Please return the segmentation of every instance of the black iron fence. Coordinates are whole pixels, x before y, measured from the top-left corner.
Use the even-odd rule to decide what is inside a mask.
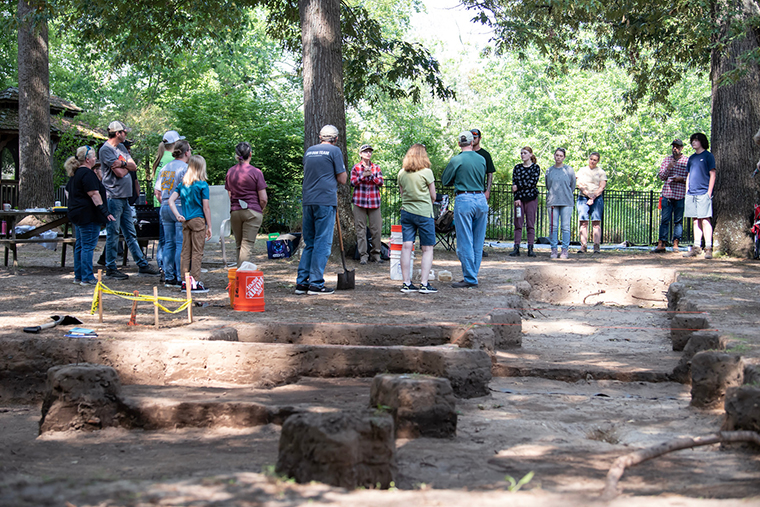
[[[658,208],[660,193],[655,191],[619,191],[607,190],[604,194],[604,215],[601,223],[603,243],[619,244],[625,242],[637,245],[649,245],[657,242],[659,234],[660,212]],[[486,239],[505,241],[514,239],[514,225],[515,221],[514,198],[510,184],[493,184],[489,202],[489,212]],[[390,225],[398,223],[401,203],[398,188],[395,182],[386,182],[381,192],[383,205],[383,234],[390,234]],[[546,191],[544,187],[539,187],[538,208],[535,227],[537,237],[549,237],[549,219],[546,204]],[[436,182],[436,192],[448,194],[453,205],[456,196],[453,188],[441,186],[441,182]],[[572,216],[572,241],[578,241],[578,217],[575,211]],[[684,220],[683,242],[689,242],[691,237],[691,225],[689,220]]]
[[[659,207],[659,191],[621,191],[607,190],[604,194],[604,215],[601,223],[603,243],[618,244],[625,242],[636,245],[650,245],[656,243],[659,235],[660,213]],[[489,212],[486,238],[490,240],[507,241],[514,239],[514,197],[510,184],[493,184],[489,202]],[[269,230],[290,230],[295,223],[300,223],[301,208],[299,199],[294,198],[290,201],[281,203],[270,202],[265,213],[268,218],[262,228],[263,233]],[[399,223],[401,201],[396,181],[387,181],[381,190],[383,223],[383,235],[390,235],[390,226]],[[538,208],[535,226],[537,237],[549,237],[549,221],[546,203],[546,192],[544,187],[539,187]],[[456,196],[453,187],[443,187],[438,180],[435,185],[438,192],[448,194],[453,207]],[[690,243],[692,236],[691,220],[684,219],[683,243]],[[578,241],[578,217],[575,211],[572,216],[571,241]],[[149,199],[153,191],[149,181],[140,183]],[[56,200],[66,201],[62,187],[56,190]]]

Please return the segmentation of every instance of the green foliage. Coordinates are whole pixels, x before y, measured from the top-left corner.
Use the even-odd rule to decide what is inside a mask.
[[[531,471],[518,481],[514,480],[516,479],[509,475],[505,475],[505,481],[509,482],[508,491],[513,492],[519,491],[522,487],[530,482],[534,476],[534,472]]]

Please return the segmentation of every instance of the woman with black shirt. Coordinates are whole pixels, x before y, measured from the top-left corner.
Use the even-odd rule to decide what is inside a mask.
[[[66,171],[70,178],[66,186],[66,190],[68,197],[68,212],[69,220],[74,224],[76,241],[74,251],[75,284],[88,285],[96,285],[97,281],[93,273],[93,254],[102,225],[115,219],[109,212],[106,202],[106,190],[94,170],[97,160],[97,152],[89,146],[82,146],[77,149],[76,156],[69,157],[64,164]]]
[[[536,257],[533,248],[536,233],[534,227],[538,204],[537,200],[538,194],[537,185],[540,175],[540,168],[530,146],[524,146],[521,151],[522,163],[516,165],[513,169],[513,184],[512,189],[515,199],[515,232],[514,249],[509,255],[514,257],[520,255],[520,248],[523,226],[527,226],[528,257]]]

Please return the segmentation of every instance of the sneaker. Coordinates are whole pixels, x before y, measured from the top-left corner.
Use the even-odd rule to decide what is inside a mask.
[[[694,257],[698,256],[701,252],[701,247],[699,247],[693,246],[691,249],[683,254],[683,257]]]
[[[158,269],[154,268],[148,264],[149,265],[139,267],[138,272],[138,274],[149,275],[155,276],[160,274],[160,271]]]
[[[123,280],[129,279],[129,275],[119,271],[118,269],[113,269],[115,270],[107,270],[105,276],[106,279]]]
[[[164,285],[165,287],[170,288],[175,288],[181,286],[181,284],[179,280],[173,279],[168,279],[170,280],[165,280]]]
[[[552,248],[550,258],[553,259],[557,259],[558,257],[558,251],[556,248]]]
[[[307,294],[309,290],[309,286],[305,285],[297,284],[295,289],[295,293],[296,295],[300,295]]]
[[[713,258],[712,251],[713,253],[713,249],[710,247],[706,247],[704,250],[704,259],[711,259]]]
[[[209,292],[209,289],[205,287],[201,281],[196,281],[194,285],[191,289],[191,293],[205,293]]]
[[[184,292],[185,292],[187,287],[186,285],[186,281],[182,281],[180,286],[179,286],[181,291]]]
[[[83,286],[95,286],[98,284],[98,280],[95,278],[91,278],[93,279],[86,280],[81,282],[80,285]]]
[[[568,259],[568,249],[563,248],[561,251],[560,255],[560,259]]]
[[[383,259],[381,258],[376,261],[379,264],[384,264],[386,261]]]
[[[366,259],[362,259],[361,261],[360,259],[360,265],[365,265],[367,264],[367,260]]]
[[[403,283],[402,287],[400,291],[400,292],[405,293],[409,293],[418,292],[421,290],[413,284],[411,283],[409,284]]]
[[[456,288],[461,288],[478,287],[478,283],[471,283],[464,280],[460,280],[462,281],[452,283],[451,287]]]
[[[321,287],[313,286],[309,286],[307,294],[312,295],[327,295],[332,294],[334,293],[334,289],[329,288],[325,286]]]
[[[80,285],[82,281],[81,279],[75,278],[73,282],[73,284],[78,285]]]
[[[419,289],[419,292],[425,294],[433,293],[437,293],[439,291],[433,287],[428,283],[427,285],[421,285]]]

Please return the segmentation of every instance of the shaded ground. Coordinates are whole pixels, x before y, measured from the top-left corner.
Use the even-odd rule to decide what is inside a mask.
[[[452,504],[587,505],[600,489],[608,466],[619,455],[682,435],[703,435],[719,429],[723,413],[691,410],[688,385],[600,380],[592,373],[573,383],[532,377],[494,378],[489,397],[457,401],[460,412],[457,436],[450,440],[398,440],[399,488],[418,491],[348,493],[319,485],[296,486],[256,474],[276,461],[280,427],[272,425],[243,429],[183,429],[153,432],[110,430],[89,434],[64,433],[37,437],[38,405],[9,405],[0,399],[0,505],[192,505],[295,505],[308,501],[320,505]],[[483,322],[487,313],[506,305],[517,281],[528,279],[535,289],[523,308],[523,349],[499,352],[498,363],[530,370],[537,375],[551,367],[590,371],[670,371],[680,357],[670,349],[663,289],[677,276],[710,314],[710,324],[732,339],[732,346],[748,358],[760,357],[758,294],[760,264],[734,260],[692,261],[670,254],[661,256],[615,252],[551,262],[543,251],[537,259],[506,257],[506,251],[492,250],[484,261],[479,289],[456,290],[438,282],[438,295],[402,294],[388,276],[388,265],[349,266],[357,271],[357,290],[328,296],[305,297],[292,295],[297,260],[268,261],[259,241],[259,262],[265,274],[265,313],[235,312],[225,306],[227,277],[217,245],[208,245],[205,281],[213,290],[196,298],[211,305],[195,309],[196,323],[188,327],[183,316],[161,316],[161,334],[153,331],[151,305],[141,303],[137,327],[127,327],[131,302],[107,298],[104,324],[88,314],[93,290],[73,285],[71,268],[56,267],[60,257],[35,247],[20,248],[21,268],[0,270],[0,336],[19,336],[21,327],[44,321],[51,315],[70,314],[79,317],[103,339],[168,340],[194,339],[195,333],[236,322],[352,322],[377,324],[432,323],[451,326]],[[620,483],[626,495],[645,495],[621,500],[619,505],[760,505],[760,454],[742,448],[724,449],[713,446],[674,454],[629,470]],[[127,396],[170,400],[213,399],[257,401],[272,405],[299,405],[321,410],[368,406],[369,379],[303,379],[297,384],[259,391],[248,387],[192,388],[177,386],[124,386]],[[111,288],[151,294],[156,278],[134,277]],[[454,254],[436,250],[435,269],[449,269],[457,280],[462,276]],[[520,478],[532,470],[537,474],[521,493],[508,493],[505,475]],[[44,332],[48,339],[63,339],[61,328]],[[338,264],[330,263],[328,281],[334,285]],[[696,498],[741,499],[711,502]],[[161,287],[161,295],[177,294]]]

